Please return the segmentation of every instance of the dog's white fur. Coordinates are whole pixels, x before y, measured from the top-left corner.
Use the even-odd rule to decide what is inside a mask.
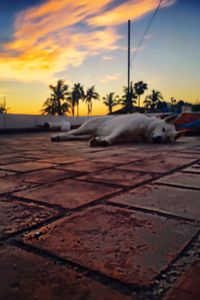
[[[51,140],[54,141],[84,140],[89,140],[89,146],[108,146],[114,144],[126,142],[146,141],[151,142],[172,142],[176,140],[182,133],[176,131],[173,123],[178,116],[169,116],[162,120],[156,117],[149,117],[143,114],[135,113],[133,114],[124,115],[118,116],[110,116],[98,117],[87,121],[81,126],[77,129],[72,130],[67,133],[58,135],[52,136]]]

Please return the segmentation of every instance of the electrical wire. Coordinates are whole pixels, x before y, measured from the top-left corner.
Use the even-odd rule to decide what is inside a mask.
[[[141,46],[146,35],[149,30],[152,23],[157,14],[158,11],[163,1],[164,0],[160,0],[157,7],[152,16],[142,36],[139,42],[133,55],[131,59],[131,66],[132,64],[132,63],[138,51]]]

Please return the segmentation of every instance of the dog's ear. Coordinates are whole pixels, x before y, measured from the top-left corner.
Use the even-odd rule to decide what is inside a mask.
[[[179,115],[173,115],[175,114],[168,116],[164,118],[164,121],[170,124],[173,124],[179,117]]]
[[[175,136],[175,140],[176,140],[185,134],[185,132],[183,129],[182,131],[178,131]]]

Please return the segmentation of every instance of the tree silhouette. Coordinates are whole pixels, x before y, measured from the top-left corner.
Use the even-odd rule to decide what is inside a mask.
[[[106,97],[103,97],[103,101],[104,99],[103,103],[108,107],[108,111],[110,115],[111,114],[114,106],[118,105],[119,103],[119,97],[117,94],[116,96],[114,92],[111,93],[107,94]]]
[[[75,113],[76,99],[76,95],[73,91],[71,92],[70,93],[70,94],[67,98],[67,99],[70,104],[72,116],[74,117]]]
[[[1,104],[0,102],[0,114],[6,114],[7,113],[9,109],[6,104],[5,97],[4,100]]]
[[[143,93],[144,95],[145,90],[149,89],[148,88],[148,85],[142,81],[140,81],[134,84],[135,95],[136,94],[138,98],[138,107],[140,107],[140,97]]]
[[[151,108],[151,110],[155,110],[156,107],[161,100],[163,100],[162,94],[158,91],[152,90],[151,94],[146,96],[144,103],[147,108]]]
[[[70,106],[68,102],[67,101],[67,97],[69,94],[68,89],[68,85],[64,84],[64,81],[62,80],[58,80],[56,85],[55,86],[51,85],[49,85],[49,87],[51,90],[51,94],[49,98],[45,101],[43,105],[43,109],[40,111],[44,114],[61,115],[63,115],[69,111]]]
[[[83,86],[79,83],[76,84],[75,83],[72,89],[72,94],[71,92],[72,100],[73,98],[77,107],[77,116],[79,116],[79,104],[80,100],[84,100],[85,98],[85,94]]]
[[[132,112],[133,111],[133,107],[136,102],[137,96],[136,96],[133,84],[133,82],[131,82],[130,87],[130,91],[128,95],[128,89],[125,85],[123,88],[123,91],[124,93],[122,97],[122,98],[117,102],[123,106],[121,107],[126,107],[128,112]],[[129,103],[128,104],[128,99],[131,102]],[[130,99],[127,98],[130,97]],[[129,106],[130,104],[130,108]]]
[[[88,88],[86,92],[85,99],[86,104],[87,102],[88,112],[88,116],[91,115],[92,111],[92,100],[99,100],[99,96],[100,97],[98,93],[95,90],[95,86],[91,86],[93,87]]]

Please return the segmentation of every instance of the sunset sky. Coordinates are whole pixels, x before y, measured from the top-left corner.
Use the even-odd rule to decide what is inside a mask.
[[[0,0],[0,103],[5,97],[10,113],[19,113],[38,114],[44,101],[49,95],[48,84],[55,84],[58,79],[63,79],[71,88],[73,84],[80,82],[86,88],[94,85],[102,97],[111,92],[122,95],[122,88],[127,82],[127,20],[131,18],[131,58],[160,0],[101,0],[97,1],[87,0]],[[162,5],[147,34],[141,47],[132,61],[131,80],[135,82],[142,80],[147,83],[149,88],[142,100],[153,89],[160,90],[167,102],[172,97],[195,103],[200,100],[200,41],[199,37],[200,25],[200,0],[163,0]],[[106,113],[106,107],[100,102],[94,105],[93,114]],[[82,115],[86,114],[86,105],[82,105],[80,111]]]

